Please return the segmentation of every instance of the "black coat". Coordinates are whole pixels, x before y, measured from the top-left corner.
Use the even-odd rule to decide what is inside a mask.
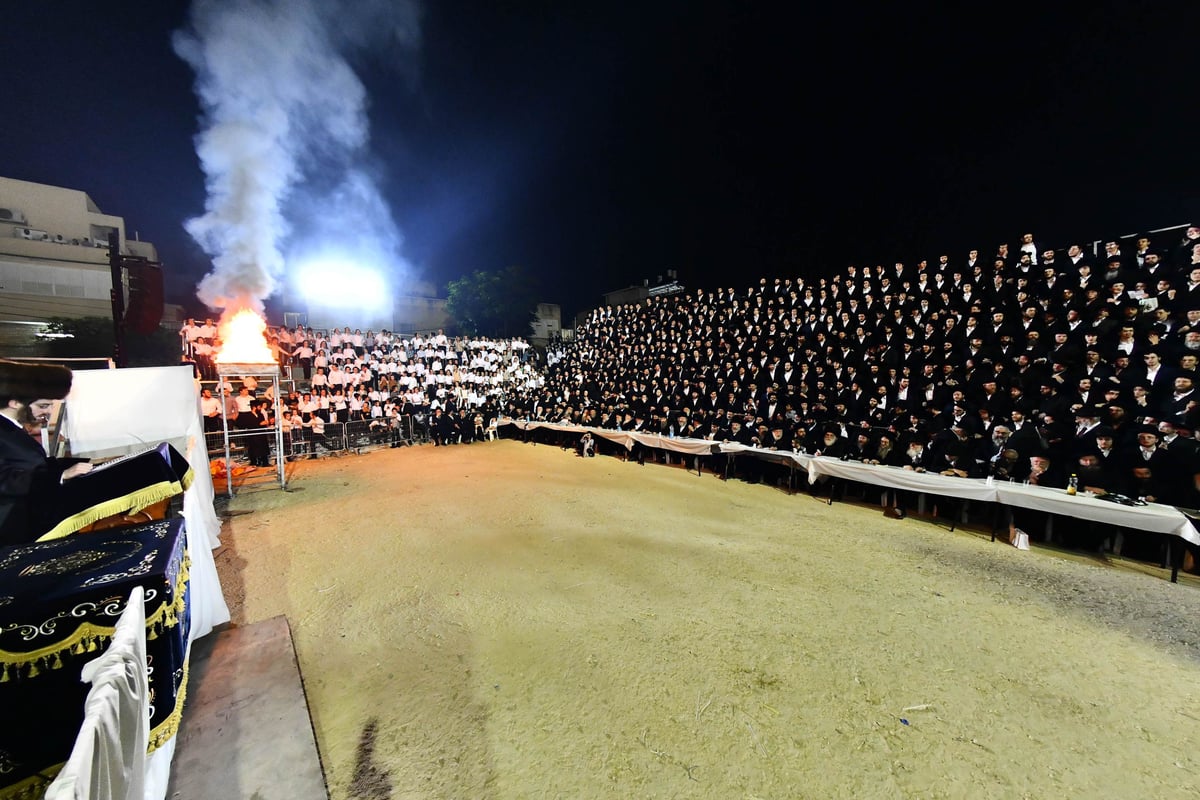
[[[53,511],[57,506],[62,472],[78,460],[48,458],[37,441],[22,428],[7,418],[1,418],[0,423],[0,546],[32,542],[52,526]]]

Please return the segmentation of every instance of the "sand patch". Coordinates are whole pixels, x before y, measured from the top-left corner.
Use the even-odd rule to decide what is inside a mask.
[[[417,447],[296,465],[290,491],[245,492],[233,501],[218,561],[235,621],[252,622],[283,613],[291,623],[332,797],[458,798],[591,797],[1192,797],[1199,780],[1200,593],[1190,586],[1036,552],[1026,553],[917,520],[890,520],[875,509],[820,501],[674,468],[577,457],[556,448],[503,441],[450,448]]]

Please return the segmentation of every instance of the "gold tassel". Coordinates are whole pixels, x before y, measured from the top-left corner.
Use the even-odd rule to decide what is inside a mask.
[[[29,678],[33,678],[40,674],[39,670],[37,669],[36,662],[30,662],[28,675],[26,676]]]
[[[61,521],[52,529],[38,538],[39,542],[49,541],[67,536],[103,518],[117,514],[134,514],[148,506],[182,493],[183,488],[179,482],[169,482],[165,481],[142,489],[122,498],[115,498],[92,507],[78,514]]]

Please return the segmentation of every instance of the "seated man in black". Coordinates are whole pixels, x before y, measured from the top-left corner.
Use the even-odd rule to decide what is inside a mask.
[[[1054,461],[1048,449],[1042,449],[1029,457],[1029,470],[1022,479],[1029,485],[1053,489],[1066,489],[1067,477]],[[1048,513],[1015,506],[1011,508],[1010,543],[1018,544],[1018,533],[1027,533],[1030,538],[1041,537],[1044,530],[1047,541],[1049,538]]]
[[[824,431],[820,445],[814,455],[842,459],[848,454],[848,446],[846,440],[840,436],[840,429],[836,426],[830,426]],[[829,504],[840,498],[844,495],[844,483],[839,479],[821,475],[817,478],[817,482],[811,485],[812,494],[815,496],[821,494],[821,484],[827,483],[829,492]]]
[[[758,446],[757,432],[744,422],[744,417],[732,419],[728,434],[723,441],[739,444],[748,447]],[[748,456],[740,460],[735,459],[731,462],[732,456],[726,455],[726,471],[732,465],[736,473],[743,479],[756,484],[760,478],[759,460],[752,456]]]
[[[841,459],[847,452],[847,443],[840,435],[840,431],[835,427],[829,427],[824,432],[821,444],[815,454],[821,456]]]
[[[886,461],[880,462],[890,466],[898,466],[903,469],[925,474],[934,465],[933,454],[930,448],[926,446],[926,436],[921,433],[914,433],[907,443],[903,451],[893,451]],[[912,499],[912,491],[897,489],[894,494],[894,513],[899,520],[906,517],[906,510]]]
[[[0,360],[0,497],[0,546],[32,542],[53,525],[52,513],[60,487],[66,481],[91,470],[91,464],[74,459],[49,458],[31,434],[44,424],[56,400],[64,399],[69,392],[72,379],[71,371],[63,367],[29,364]]]

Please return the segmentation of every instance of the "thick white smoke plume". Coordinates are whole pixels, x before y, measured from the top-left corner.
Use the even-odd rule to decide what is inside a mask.
[[[275,291],[283,269],[290,208],[304,208],[304,181],[317,176],[326,188],[348,182],[372,197],[381,214],[365,223],[384,227],[377,232],[385,250],[400,240],[377,189],[355,166],[364,155],[368,138],[366,90],[346,59],[361,51],[381,52],[398,67],[413,61],[419,42],[419,8],[413,0],[195,0],[188,29],[174,36],[175,51],[197,72],[196,88],[204,115],[196,147],[207,181],[206,213],[187,222],[186,229],[213,259],[213,270],[199,283],[198,297],[209,306],[230,311],[248,307],[262,313],[263,301]]]

